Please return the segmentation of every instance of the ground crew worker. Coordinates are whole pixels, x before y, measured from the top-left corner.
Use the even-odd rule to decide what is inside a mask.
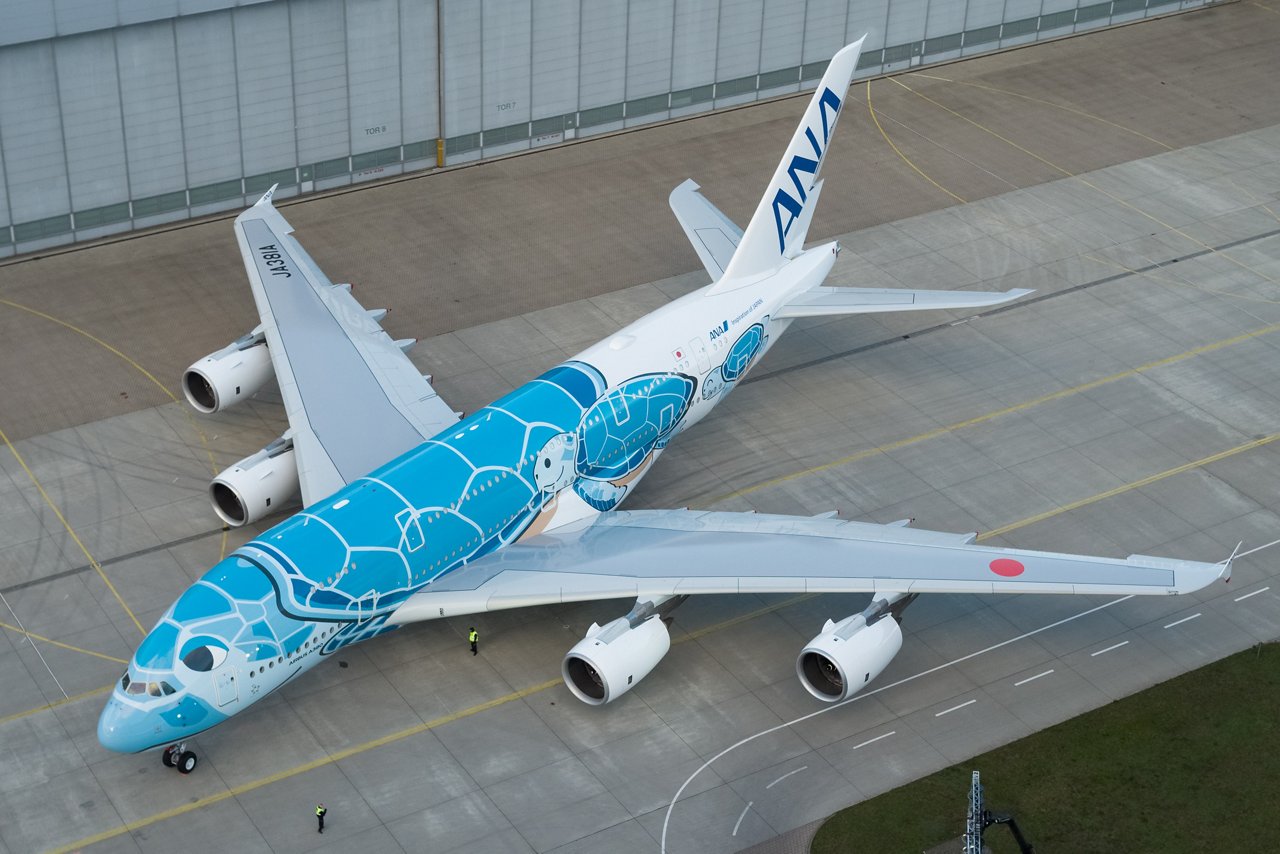
[[[469,630],[469,636],[470,649],[473,655],[477,655],[478,649],[477,651],[478,633],[473,625]]]
[[[318,832],[323,834],[324,828],[324,820],[327,810],[323,803],[319,803],[316,808],[316,814],[318,821]]]

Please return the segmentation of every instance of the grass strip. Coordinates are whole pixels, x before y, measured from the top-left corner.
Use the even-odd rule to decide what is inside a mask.
[[[988,810],[1012,813],[1037,851],[1134,852],[1277,851],[1280,843],[1280,644],[1260,645],[1092,711],[838,812],[820,830],[811,848],[813,854],[845,854],[858,851],[921,852],[962,836],[971,771],[980,770]],[[1018,851],[1007,828],[992,826],[984,838],[994,854]]]

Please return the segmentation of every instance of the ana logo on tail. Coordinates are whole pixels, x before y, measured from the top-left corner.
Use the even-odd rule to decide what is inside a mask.
[[[819,143],[812,127],[805,127],[804,134],[813,149],[814,154],[812,159],[799,154],[793,156],[787,170],[787,174],[793,182],[798,199],[781,187],[777,189],[772,205],[780,253],[784,252],[786,247],[786,236],[795,220],[800,216],[807,197],[807,183],[810,187],[817,173],[821,160],[842,105],[841,99],[829,88],[825,88],[819,100],[818,110],[822,125],[822,142]],[[811,177],[809,182],[803,182],[798,173],[806,173]],[[784,209],[788,217],[784,225],[783,218]]]

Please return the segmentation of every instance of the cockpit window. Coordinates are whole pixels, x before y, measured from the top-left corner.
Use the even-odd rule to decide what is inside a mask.
[[[162,681],[159,684],[162,693],[167,696],[175,693],[175,690],[168,682]]]
[[[155,697],[162,696],[160,683],[154,682],[149,682],[147,685],[147,692],[150,696]]]
[[[130,683],[126,689],[126,693],[133,695],[141,695],[146,693],[147,687],[147,683],[139,681],[135,681]]]
[[[129,687],[131,681],[127,671],[123,675],[121,679],[120,684],[121,690],[127,691]]]

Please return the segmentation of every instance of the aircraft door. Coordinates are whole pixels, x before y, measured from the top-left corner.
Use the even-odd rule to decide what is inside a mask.
[[[689,350],[695,357],[698,367],[699,373],[705,373],[710,370],[710,361],[705,342],[701,337],[689,340]]]
[[[224,707],[238,700],[238,689],[234,666],[225,666],[214,675],[215,694],[218,705]]]

